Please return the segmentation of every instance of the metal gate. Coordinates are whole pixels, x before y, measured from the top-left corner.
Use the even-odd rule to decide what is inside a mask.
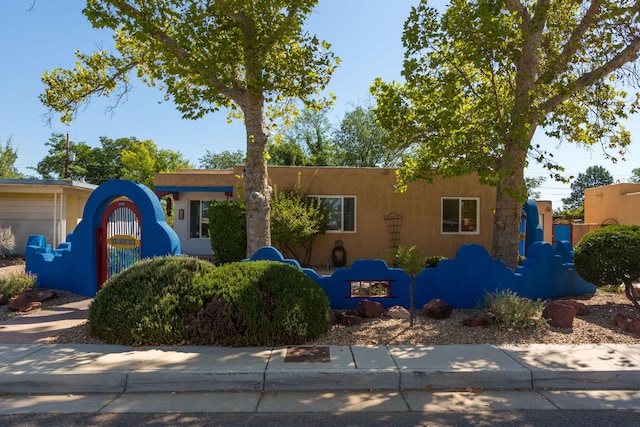
[[[139,210],[131,201],[119,200],[110,204],[105,210],[102,216],[101,225],[97,230],[98,258],[98,290],[113,275],[125,269],[141,259],[141,231],[142,227]]]

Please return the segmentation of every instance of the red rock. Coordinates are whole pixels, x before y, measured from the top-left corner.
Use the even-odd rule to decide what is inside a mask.
[[[405,308],[401,306],[393,306],[386,310],[385,314],[390,317],[396,319],[409,319],[411,315],[409,311]]]
[[[381,317],[384,312],[384,308],[381,303],[373,301],[367,300],[366,299],[361,301],[358,305],[357,312],[360,317],[368,318],[372,318]]]
[[[453,310],[451,305],[439,299],[432,299],[424,305],[422,310],[422,314],[427,317],[437,319],[443,319],[447,318],[451,315]]]
[[[489,319],[484,315],[480,314],[475,314],[463,320],[463,324],[464,326],[473,327],[488,326],[490,323]]]
[[[631,318],[620,313],[615,314],[615,322],[617,326],[625,331],[629,331],[630,328]]]
[[[0,306],[3,306],[9,304],[10,300],[11,299],[7,296],[2,294],[0,294]]]
[[[554,302],[556,302],[561,304],[568,305],[572,306],[575,310],[577,316],[589,315],[589,310],[587,306],[583,303],[573,300],[558,300]]]
[[[347,326],[350,325],[356,325],[362,323],[363,319],[363,318],[360,317],[355,315],[347,314],[343,314],[340,318],[340,323]]]
[[[26,312],[41,307],[41,302],[46,301],[50,299],[57,298],[57,292],[47,289],[41,288],[43,289],[29,289],[22,292],[8,304],[8,308],[15,311]]]
[[[636,335],[640,335],[640,319],[635,317],[634,316],[631,320],[629,328],[629,332]]]
[[[556,302],[550,302],[543,310],[542,317],[547,320],[550,326],[560,328],[572,328],[574,320],[576,316],[576,311],[574,307],[570,305],[561,304]]]

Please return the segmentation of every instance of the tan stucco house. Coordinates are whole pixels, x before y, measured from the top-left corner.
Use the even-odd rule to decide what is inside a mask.
[[[619,183],[608,185],[584,189],[584,220],[583,224],[574,224],[572,231],[572,239],[575,245],[586,233],[599,228],[604,225],[617,224],[640,225],[640,183]]]
[[[410,184],[406,193],[395,192],[396,170],[391,168],[301,167],[270,166],[269,173],[271,184],[276,191],[296,188],[306,195],[315,197],[332,208],[331,228],[326,234],[316,237],[309,265],[321,267],[331,263],[331,255],[337,241],[341,242],[347,254],[348,265],[356,259],[380,258],[389,252],[392,247],[416,245],[424,254],[452,257],[461,245],[469,243],[480,244],[490,251],[496,188],[481,184],[475,175],[437,180],[432,184],[420,182]],[[182,252],[191,255],[213,255],[208,235],[207,206],[212,201],[244,199],[243,166],[238,166],[231,170],[180,170],[174,173],[156,174],[154,183],[157,195],[171,194],[174,199],[174,228],[180,239]],[[549,243],[551,241],[551,210],[549,206],[548,225]]]
[[[57,247],[59,243],[64,242],[68,233],[74,230],[77,224],[82,218],[84,207],[87,200],[97,186],[81,182],[62,180],[1,179],[0,180],[0,227],[10,227],[15,238],[16,246],[14,253],[19,255],[25,253],[28,236],[32,234],[43,235],[53,247]]]

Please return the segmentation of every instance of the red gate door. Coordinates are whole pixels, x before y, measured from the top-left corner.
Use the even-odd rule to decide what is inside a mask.
[[[139,210],[131,201],[119,200],[110,204],[103,213],[100,227],[97,231],[98,277],[98,290],[102,288],[103,284],[113,275],[123,270],[141,259],[141,222]]]

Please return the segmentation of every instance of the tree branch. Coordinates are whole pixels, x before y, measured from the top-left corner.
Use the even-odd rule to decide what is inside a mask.
[[[177,58],[186,62],[190,63],[195,66],[195,71],[202,75],[197,69],[201,67],[206,70],[206,67],[199,64],[194,61],[189,51],[181,47],[176,40],[155,25],[149,25],[149,28],[144,28],[154,39],[164,46],[168,48],[171,53]],[[212,77],[209,73],[205,73],[206,78],[213,87],[226,97],[236,102],[242,96],[242,92],[237,89],[230,88],[223,84],[219,79]],[[112,5],[119,9],[121,13],[139,23],[147,21],[140,11],[125,1],[117,0],[111,0]]]
[[[593,24],[599,12],[602,4],[600,0],[594,0],[580,22],[572,32],[567,43],[565,45],[563,50],[558,57],[554,68],[546,70],[539,78],[539,82],[546,84],[550,83],[556,78],[567,70],[570,60],[575,54],[580,46],[580,42],[583,38],[586,32]]]
[[[608,74],[620,68],[627,63],[637,61],[640,48],[640,37],[635,37],[626,47],[609,61],[601,66],[589,72],[582,75],[573,82],[566,86],[567,90],[552,97],[540,107],[537,118],[539,120],[550,111],[554,111],[558,105],[576,93],[599,80]]]

